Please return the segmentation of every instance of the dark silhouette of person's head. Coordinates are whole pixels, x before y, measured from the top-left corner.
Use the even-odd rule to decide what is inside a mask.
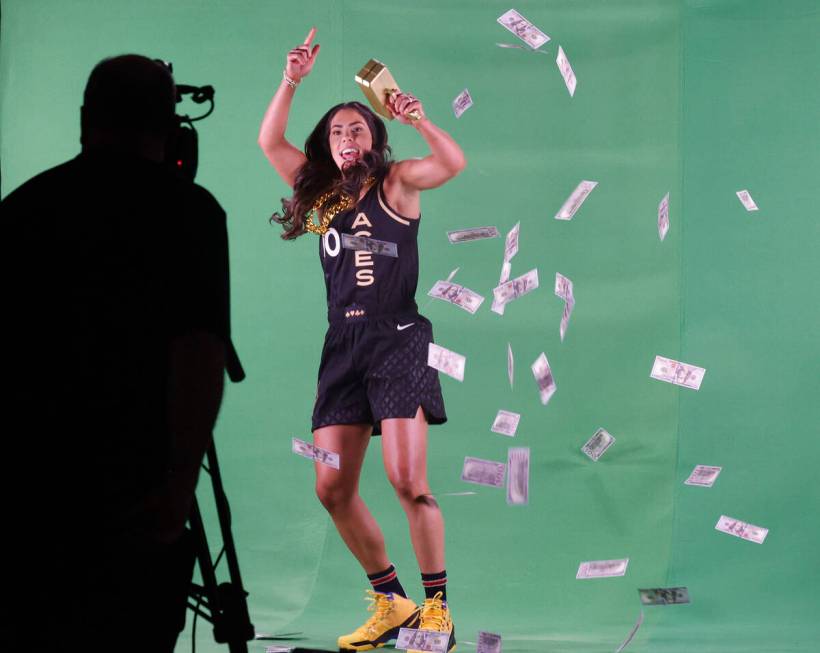
[[[106,148],[135,154],[157,161],[162,161],[167,140],[174,123],[176,89],[172,75],[164,65],[145,56],[128,54],[105,59],[96,65],[90,75],[85,89],[81,114],[81,141],[84,151],[100,148]]]

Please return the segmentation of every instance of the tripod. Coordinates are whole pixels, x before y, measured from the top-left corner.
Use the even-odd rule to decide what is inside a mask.
[[[207,465],[202,465],[211,478],[223,545],[222,551],[214,562],[212,559],[198,503],[195,499],[189,518],[189,524],[195,543],[202,584],[191,583],[188,606],[194,613],[212,624],[215,642],[228,644],[230,653],[247,653],[247,641],[254,639],[256,631],[250,621],[247,603],[247,592],[243,589],[231,528],[231,517],[229,505],[223,488],[214,444],[207,450]],[[224,554],[231,580],[217,585],[216,568]]]

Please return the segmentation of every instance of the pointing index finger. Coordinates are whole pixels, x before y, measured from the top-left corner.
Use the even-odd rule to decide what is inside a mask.
[[[316,33],[316,28],[312,27],[305,39],[303,45],[307,46],[311,46],[310,45]]]

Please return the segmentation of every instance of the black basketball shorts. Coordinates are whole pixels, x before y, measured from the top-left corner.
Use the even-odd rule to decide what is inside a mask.
[[[317,395],[312,418],[312,429],[339,424],[372,424],[374,435],[381,435],[381,420],[389,418],[414,418],[420,406],[429,424],[444,424],[447,419],[437,371],[427,365],[429,343],[433,341],[432,324],[416,312],[373,317],[357,316],[354,307],[349,316],[331,323],[326,334],[319,371]]]

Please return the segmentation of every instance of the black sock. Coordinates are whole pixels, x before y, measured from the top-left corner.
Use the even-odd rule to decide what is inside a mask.
[[[374,591],[381,593],[392,593],[397,594],[402,597],[408,598],[396,574],[395,567],[391,564],[388,568],[383,571],[373,574],[367,574]]]
[[[443,571],[435,573],[429,574],[422,573],[421,576],[426,598],[433,598],[439,592],[443,593],[442,599],[445,603],[447,599],[446,587],[447,579],[446,571]]]

